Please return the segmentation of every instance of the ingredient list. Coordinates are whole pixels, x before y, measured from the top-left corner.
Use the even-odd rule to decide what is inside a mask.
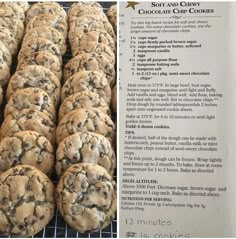
[[[233,147],[234,138],[233,119],[233,107],[235,100],[235,72],[233,63],[236,53],[233,43],[236,32],[232,24],[236,14],[236,3],[228,3],[186,2],[120,2],[120,9],[120,114],[120,172],[119,176],[120,184],[120,237],[158,238],[163,237],[223,237],[236,236],[232,224],[231,209],[228,203],[235,197],[231,180],[232,166],[235,165]]]

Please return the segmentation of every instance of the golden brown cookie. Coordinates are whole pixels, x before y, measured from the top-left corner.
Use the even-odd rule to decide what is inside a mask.
[[[31,19],[27,25],[26,30],[27,33],[30,29],[43,26],[46,26],[54,28],[60,32],[63,35],[64,39],[67,39],[67,32],[68,28],[66,19],[57,15],[47,14],[41,14],[37,16],[36,16]]]
[[[83,133],[76,133],[64,139],[59,145],[57,151],[56,157],[57,159],[55,168],[58,176],[60,177],[66,170],[68,168],[72,165],[78,163],[90,163],[97,164],[105,168],[110,175],[113,175],[115,167],[116,161],[115,155],[110,143],[105,137],[99,134],[88,132]]]
[[[111,63],[110,60],[105,57],[104,54],[100,53],[89,53],[81,52],[70,60],[67,63],[64,68],[63,76],[65,81],[77,72],[84,70],[85,71],[99,71],[105,73],[107,79],[111,87],[115,84],[116,79],[116,75],[115,71],[114,64]]]
[[[12,113],[5,118],[2,124],[0,133],[1,139],[11,136],[17,132],[29,130],[30,131],[35,131],[41,134],[47,138],[52,144],[54,144],[55,138],[55,126],[48,116],[43,113],[42,112],[30,109],[24,109],[20,111]]]
[[[68,224],[75,229],[82,233],[89,231],[97,231],[102,229],[109,225],[114,218],[117,206],[116,185],[112,178],[102,166],[86,163],[82,163],[80,164],[76,164],[67,169],[67,170],[60,179],[56,189],[56,202],[60,213]]]
[[[66,52],[67,47],[66,42],[64,38],[60,32],[54,28],[46,26],[40,26],[38,27],[33,28],[30,30],[28,30],[24,37],[24,39],[22,45],[24,45],[25,41],[27,41],[31,39],[40,37],[51,41],[56,45],[58,46],[60,50],[62,55],[64,55]]]
[[[50,14],[52,15],[61,17],[65,19],[65,20],[67,19],[67,15],[65,11],[62,6],[58,3],[54,2],[41,2],[33,4],[27,12],[26,15],[26,23],[30,22],[31,19],[36,16],[43,14]]]
[[[62,75],[62,69],[61,64],[58,58],[49,52],[47,51],[39,51],[41,52],[36,52],[31,55],[27,57],[22,58],[18,63],[17,67],[17,71],[18,71],[29,65],[30,65],[37,66],[35,65],[42,66],[48,69],[57,77],[59,81],[61,81]]]
[[[61,97],[62,101],[67,97],[75,93],[83,91],[91,91],[98,94],[101,98],[103,98],[108,105],[110,105],[111,99],[111,90],[110,86],[106,77],[102,72],[96,71],[85,71],[81,70],[73,75],[68,79],[67,80],[63,86],[61,92]]]
[[[50,179],[42,172],[34,167],[27,165],[19,165],[8,170],[0,175],[0,219],[0,233],[3,233],[13,237],[29,237],[41,231],[49,222],[52,219],[55,208],[54,199],[54,186]]]
[[[60,82],[54,74],[48,69],[42,66],[36,65],[28,65],[24,67],[23,67],[17,71],[15,73],[11,78],[8,85],[7,92],[7,99],[9,100],[17,90],[30,87],[35,88],[39,88],[43,90],[51,97],[53,102],[56,107],[59,102],[60,98]]]
[[[51,120],[55,122],[56,120],[56,113],[53,101],[50,97],[46,92],[39,88],[27,87],[29,88],[25,88],[17,90],[8,101],[5,107],[4,113],[4,117],[17,111],[21,111],[23,109],[34,109],[40,111],[48,116]]]
[[[4,138],[0,143],[0,173],[4,172],[9,169],[19,164],[24,165],[29,165],[33,166],[37,168],[45,174],[50,175],[52,172],[54,165],[54,152],[52,144],[48,140],[47,138],[40,134],[34,131],[21,131],[9,137]]]
[[[115,126],[110,117],[99,110],[94,108],[87,109],[83,108],[82,108],[70,112],[61,119],[56,130],[56,140],[58,145],[62,140],[71,135],[77,132],[92,132],[100,134],[107,138],[112,144],[112,142],[114,137],[115,127]]]
[[[91,91],[82,91],[73,94],[65,98],[60,107],[59,112],[59,121],[68,113],[71,111],[82,108],[96,108],[100,110],[102,112],[110,116],[111,114],[110,110],[107,104],[104,100],[104,99],[99,96],[98,94]]]

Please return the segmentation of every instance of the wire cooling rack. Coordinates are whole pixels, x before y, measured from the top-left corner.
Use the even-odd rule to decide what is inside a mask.
[[[117,238],[117,217],[104,229],[97,232],[87,233],[80,233],[72,228],[65,222],[63,218],[59,213],[58,209],[56,208],[54,215],[52,219],[49,224],[45,226],[43,230],[31,237],[34,238]],[[63,67],[72,57],[70,46],[68,41],[67,43],[67,51],[63,58]],[[103,7],[104,11],[106,12],[110,5],[116,4],[116,2],[99,2]],[[69,8],[69,7],[76,2],[57,2],[62,5],[66,12]],[[13,59],[13,62],[11,70],[11,75],[15,73],[16,67],[16,59]],[[56,186],[58,179],[54,172],[51,178]],[[8,238],[8,236],[2,235],[0,233],[0,238]],[[0,124],[2,120],[2,116],[0,111]],[[113,115],[113,120],[116,121],[116,115]],[[116,174],[115,172],[114,180],[116,181]],[[29,2],[29,4],[33,4],[36,2]]]

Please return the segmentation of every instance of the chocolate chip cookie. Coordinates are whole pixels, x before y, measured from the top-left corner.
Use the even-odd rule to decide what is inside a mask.
[[[58,79],[60,81],[62,77],[62,73],[61,64],[58,58],[49,52],[47,51],[43,51],[39,52],[36,52],[31,55],[28,57],[22,58],[18,63],[17,67],[17,71],[22,69],[24,67],[30,65],[37,65],[42,66],[50,70]]]
[[[49,14],[42,14],[32,18],[27,25],[26,30],[27,31],[28,31],[33,28],[37,27],[46,26],[54,28],[60,32],[63,35],[64,39],[67,39],[67,31],[68,29],[67,22],[65,19],[65,18],[55,15]]]
[[[58,46],[60,50],[62,55],[64,55],[66,52],[67,46],[64,38],[61,33],[57,30],[51,27],[43,26],[38,26],[40,27],[36,27],[28,31],[24,37],[24,39],[22,45],[26,44],[25,43],[25,41],[31,41],[31,39],[40,37],[51,41],[56,45]]]
[[[92,91],[82,91],[73,94],[64,99],[64,100],[61,105],[59,111],[59,122],[63,117],[65,115],[71,111],[82,108],[97,108],[102,112],[110,116],[111,114],[110,110],[107,104],[104,100],[104,99],[100,97],[97,93],[93,93]]]
[[[23,23],[25,20],[25,15],[23,10],[19,5],[14,2],[0,2],[0,7],[1,9],[5,9],[5,10],[14,14],[15,18],[21,20]]]
[[[23,37],[25,29],[23,21],[20,20],[16,18],[14,13],[12,12],[7,11],[3,8],[0,8],[0,26],[3,27],[7,28],[12,33],[16,40],[17,40],[18,44],[20,43]]]
[[[18,90],[24,88],[32,87],[35,88],[39,88],[43,90],[51,97],[53,102],[54,102],[55,107],[57,105],[60,99],[60,83],[56,76],[48,69],[42,66],[34,65],[28,65],[17,71],[16,72],[11,78],[8,85],[7,92],[7,99],[9,100],[12,95]]]
[[[17,41],[11,32],[5,27],[0,26],[0,40],[5,46],[9,51],[12,54],[10,55],[15,55],[17,53],[18,49],[18,43]]]
[[[29,165],[33,166],[37,168],[45,174],[50,175],[53,169],[54,165],[54,156],[53,147],[46,137],[34,131],[22,131],[12,135],[14,136],[4,138],[0,143],[0,173],[4,172],[9,169],[17,165]]]
[[[110,143],[105,137],[99,134],[88,132],[84,133],[76,133],[64,139],[59,145],[57,150],[56,159],[57,157],[56,166],[56,171],[59,178],[64,172],[68,168],[72,165],[78,163],[90,163],[97,164],[105,168],[110,175],[113,175],[115,167],[116,161],[115,155]]]
[[[39,111],[30,109],[23,109],[23,110],[16,112],[13,113],[7,116],[4,120],[2,124],[0,134],[1,132],[1,139],[11,136],[16,133],[20,131],[27,131],[25,130],[35,131],[43,135],[44,136],[53,144],[55,140],[55,126],[48,116],[45,114]]]
[[[94,53],[103,54],[112,64],[116,64],[115,63],[116,58],[114,53],[111,49],[110,47],[105,44],[101,43],[97,43],[90,41],[86,41],[88,42],[81,43],[81,44],[75,52],[73,52],[74,57],[75,56],[79,54],[81,54],[81,52],[90,53]]]
[[[99,71],[105,73],[107,79],[110,85],[112,86],[114,85],[116,80],[115,77],[115,72],[114,65],[101,53],[87,53],[81,52],[83,53],[79,54],[68,61],[64,68],[63,77],[64,75],[64,81],[65,81],[74,74],[79,71],[85,70],[88,71]]]
[[[36,38],[32,38],[28,40],[24,41],[24,44],[22,44],[21,49],[18,55],[18,61],[22,60],[21,59],[30,57],[33,54],[37,52],[46,51],[57,57],[61,65],[62,63],[62,56],[60,50],[57,45],[56,45],[51,41],[43,38],[37,37]]]
[[[7,103],[5,109],[4,113],[4,117],[17,111],[21,111],[23,109],[34,109],[40,111],[48,116],[51,120],[55,122],[56,118],[56,114],[54,105],[52,101],[52,100],[47,93],[39,88],[33,88],[29,87],[31,88],[25,88],[17,90],[12,96]]]
[[[105,169],[98,165],[86,163],[82,163],[80,164],[76,164],[70,167],[63,175],[59,181],[56,190],[56,201],[60,213],[68,224],[75,229],[82,233],[89,231],[97,231],[106,227],[114,219],[117,206],[116,184],[112,179]]]
[[[67,97],[75,93],[83,91],[91,91],[98,94],[101,98],[103,98],[108,105],[110,105],[111,99],[111,90],[110,86],[106,77],[102,72],[94,71],[83,71],[83,70],[76,73],[69,78],[65,83],[62,88],[61,93],[61,97],[62,101]]]
[[[68,14],[69,22],[71,22],[77,18],[84,15],[93,14],[95,15],[100,14],[104,14],[102,6],[97,2],[87,1],[89,2],[79,2],[72,4],[68,11]]]
[[[91,15],[86,15],[79,17],[75,19],[70,24],[70,30],[68,34],[69,39],[71,40],[75,35],[79,33],[93,31],[91,30],[98,29],[103,30],[108,32],[114,40],[116,37],[116,36],[112,26],[106,17],[102,15],[95,15],[89,14]]]
[[[55,209],[54,198],[54,186],[50,179],[42,172],[34,167],[27,165],[19,165],[8,170],[0,175],[0,219],[0,233],[5,233],[10,236],[15,237],[29,237],[41,231],[45,225],[47,225],[52,218]]]
[[[95,29],[95,30],[87,32],[87,33],[76,34],[74,38],[70,40],[71,47],[72,51],[72,53],[77,51],[81,44],[82,45],[83,45],[88,42],[93,45],[93,47],[100,43],[102,43],[110,47],[110,48],[115,54],[116,50],[116,45],[114,40],[113,39],[106,31],[102,30]]]
[[[88,109],[82,108],[70,112],[61,119],[56,130],[56,140],[58,145],[62,140],[71,135],[77,132],[94,132],[100,134],[104,136],[111,142],[112,142],[114,136],[115,126],[110,117],[99,110],[94,108],[92,109]]]
[[[31,7],[28,11],[26,15],[26,23],[27,23],[34,17],[43,14],[51,14],[55,16],[59,16],[65,19],[65,20],[67,19],[67,15],[65,11],[61,5],[55,2],[40,2],[31,6]]]

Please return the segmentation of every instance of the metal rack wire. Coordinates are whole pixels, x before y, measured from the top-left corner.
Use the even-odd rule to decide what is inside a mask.
[[[53,217],[49,224],[44,227],[44,229],[32,237],[33,238],[117,238],[117,220],[116,216],[115,219],[105,228],[104,229],[97,232],[89,233],[84,233],[82,234],[77,231],[73,229],[65,222],[63,218],[59,213],[58,209],[56,209]],[[64,57],[63,58],[63,67],[67,62],[68,60],[72,58],[72,56],[69,44],[67,41],[67,51]],[[114,2],[99,2],[103,7],[103,8],[105,12],[108,8],[108,7],[116,3]],[[74,2],[59,2],[63,7],[67,12],[69,8]],[[16,66],[16,60],[14,59],[11,71],[11,75],[15,72]],[[56,186],[56,183],[57,185],[58,179],[55,173],[54,173],[51,178]],[[8,238],[8,236],[2,235],[0,233],[0,238]],[[116,115],[113,115],[113,119],[115,122],[116,118]],[[36,2],[28,2],[32,4]],[[115,182],[116,180],[116,176],[114,176]],[[0,122],[1,124],[1,120],[0,118]]]

